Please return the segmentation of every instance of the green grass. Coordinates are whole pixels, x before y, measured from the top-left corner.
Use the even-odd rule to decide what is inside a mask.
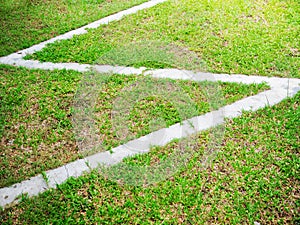
[[[72,116],[76,117],[74,110],[81,110],[73,105],[81,101],[79,91],[75,94],[81,80],[84,87],[89,87],[85,79],[92,74],[101,79],[102,86],[97,87],[95,105],[83,107],[85,111],[90,107],[92,112],[91,116],[96,122],[96,134],[100,137],[99,141],[102,145],[102,149],[96,150],[107,150],[133,139],[192,117],[212,110],[247,96],[256,94],[268,88],[265,84],[255,85],[247,85],[232,83],[195,82],[163,79],[157,80],[149,77],[117,75],[109,75],[89,73],[84,75],[78,72],[62,70],[56,71],[30,70],[22,68],[16,68],[9,66],[0,66],[1,85],[0,94],[1,101],[0,112],[0,141],[1,157],[0,163],[1,173],[0,186],[5,186],[22,180],[48,169],[57,167],[90,153],[77,148],[73,131],[81,125],[74,127],[71,121]],[[164,87],[168,93],[173,93],[168,97],[153,91]],[[210,96],[208,91],[213,91],[217,96]],[[123,130],[128,131],[125,136]],[[142,89],[145,96],[140,93]],[[85,89],[79,89],[85,93]],[[123,121],[120,125],[117,121]],[[133,87],[136,91],[131,90]]]
[[[218,136],[222,127],[203,132],[187,139],[175,140],[166,146],[152,148],[150,153],[129,158],[114,167],[93,172],[77,179],[72,179],[52,190],[30,199],[25,196],[20,204],[0,212],[1,224],[168,224],[252,224],[256,221],[262,224],[300,224],[299,199],[300,179],[299,142],[300,93],[272,107],[267,107],[256,112],[244,112],[242,116],[228,121],[225,125],[225,133]],[[99,89],[91,109],[95,124],[96,136],[100,136],[104,150],[108,150],[133,138],[211,110],[266,89],[266,85],[247,85],[224,83],[174,81],[166,79],[157,80],[147,77],[97,74],[102,86],[94,87],[89,78],[96,73],[83,74],[72,71],[53,71],[31,70],[0,65],[0,187],[6,186],[40,173],[44,176],[44,171],[61,165],[86,155],[77,143],[71,118],[76,112],[72,105],[92,102],[81,98],[81,92]],[[300,2],[296,0],[244,1],[235,0],[215,1],[168,1],[168,2],[91,31],[87,34],[54,44],[30,57],[44,61],[110,64],[157,68],[175,67],[227,73],[237,73],[300,78],[299,37]],[[69,30],[142,1],[42,1],[0,0],[0,19],[3,30],[0,35],[1,55],[5,55]],[[212,160],[203,167],[203,159],[210,154]],[[155,175],[145,173],[149,167],[154,168]],[[168,99],[160,92],[175,93]],[[129,112],[122,106],[132,106]],[[161,182],[149,185],[154,179]],[[137,183],[144,186],[127,185]],[[120,127],[120,120],[125,123]],[[100,11],[96,6],[101,5]]]
[[[300,36],[300,2],[295,0],[247,1],[234,0],[216,1],[178,0],[180,1],[170,1],[127,17],[121,20],[99,28],[91,30],[86,34],[67,40],[51,44],[45,49],[27,58],[37,59],[43,61],[62,62],[97,63],[142,66],[150,66],[142,57],[135,56],[147,54],[153,62],[156,58],[165,58],[164,49],[173,46],[173,51],[169,49],[172,53],[179,54],[184,48],[191,53],[192,57],[196,54],[200,63],[197,69],[220,73],[256,74],[268,76],[291,77],[300,78],[300,54],[299,50]],[[175,60],[171,62],[171,66],[186,68]],[[169,67],[170,61],[165,65],[149,64],[153,67]],[[151,45],[156,49],[160,47],[159,54],[151,49]],[[127,60],[132,58],[136,60]]]
[[[124,76],[116,75],[108,78],[106,84],[101,86],[101,90],[95,109],[96,122],[98,128],[104,135],[102,144],[107,150],[120,144],[162,128],[167,127],[184,120],[213,110],[247,96],[254,95],[268,87],[264,84],[254,85],[246,85],[234,83],[208,82],[198,82],[163,79],[158,80],[148,77],[142,78],[138,76]]]
[[[0,186],[2,187],[32,176],[47,169],[55,167],[77,158],[79,153],[73,138],[71,119],[71,105],[73,101],[73,97],[82,74],[72,71],[58,71],[52,72],[37,70],[30,70],[0,65],[0,77],[1,75],[0,88],[1,103],[0,110],[0,139],[1,159]]]
[[[146,1],[144,0],[69,0],[0,0],[0,23],[1,27],[0,40],[0,57],[28,47],[69,31],[82,26],[111,14]]]
[[[179,148],[180,144],[192,146],[193,156],[185,167],[164,181],[145,187],[122,185],[100,175],[96,171],[92,173],[77,179],[71,179],[56,190],[51,190],[36,197],[24,200],[18,205],[2,212],[1,219],[4,224],[100,224],[216,224],[254,224],[255,220],[261,224],[298,224],[300,220],[299,209],[300,205],[299,196],[300,183],[299,138],[300,93],[293,98],[287,99],[273,107],[267,107],[256,112],[246,112],[240,117],[227,121],[225,135],[221,147],[212,162],[207,167],[203,167],[201,163],[209,137],[213,130],[199,134],[188,140],[175,141],[162,148],[155,148],[150,154],[142,155],[124,160],[126,165],[151,165],[168,158],[169,154]]]

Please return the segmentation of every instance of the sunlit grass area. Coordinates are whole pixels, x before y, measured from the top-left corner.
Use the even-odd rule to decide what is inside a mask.
[[[1,105],[0,109],[1,117],[0,123],[1,173],[0,186],[5,186],[25,179],[49,169],[57,167],[86,155],[87,152],[80,151],[76,145],[76,138],[73,131],[72,117],[76,109],[74,102],[80,100],[80,96],[75,96],[77,90],[82,79],[91,74],[82,74],[78,72],[62,70],[54,71],[31,70],[6,66],[0,66],[1,83]],[[96,151],[108,150],[121,144],[154,131],[174,124],[195,116],[205,113],[242,98],[259,92],[268,88],[265,84],[255,85],[247,85],[232,83],[195,82],[163,79],[159,80],[148,77],[136,76],[93,74],[101,78],[105,77],[95,93],[97,100],[92,109],[91,119],[95,120],[96,135],[100,136],[99,141],[103,148]],[[142,97],[140,91],[152,90],[151,86],[158,88],[169,88],[168,92],[172,92],[172,95],[166,96],[161,93],[151,91]],[[207,96],[209,89],[218,94],[218,99]],[[118,108],[120,104],[129,106],[123,109]],[[132,88],[138,89],[133,93]]]
[[[227,121],[225,135],[219,149],[215,149],[215,158],[207,166],[203,166],[203,157],[210,139],[213,129],[188,139],[175,141],[162,148],[153,148],[150,154],[136,156],[125,160],[124,165],[135,167],[154,166],[168,159],[176,149],[188,147],[193,153],[187,164],[178,168],[177,172],[161,182],[147,186],[133,186],[122,183],[122,174],[132,178],[132,171],[124,171],[117,165],[114,171],[118,173],[120,180],[113,179],[105,173],[100,174],[96,171],[78,179],[72,179],[55,190],[51,190],[32,199],[24,199],[20,205],[9,209],[2,213],[2,220],[4,224],[38,223],[43,224],[55,223],[84,224],[116,224],[167,223],[176,224],[180,223],[195,224],[253,224],[257,222],[261,224],[296,224],[300,222],[299,209],[300,168],[299,153],[299,110],[300,94],[292,99],[288,99],[273,107],[267,107],[257,112],[249,112],[238,118]],[[145,175],[140,173],[138,177]]]
[[[52,44],[47,48],[29,57],[43,61],[62,62],[99,63],[126,65],[131,64],[126,58],[132,58],[135,47],[139,49],[141,43],[152,43],[159,40],[165,43],[179,46],[197,54],[198,58],[204,61],[205,66],[197,69],[220,73],[255,74],[268,76],[293,77],[300,77],[300,54],[299,50],[300,36],[300,2],[293,0],[284,1],[278,0],[267,1],[262,0],[256,1],[243,1],[237,0],[215,1],[178,0],[169,1],[133,15],[128,16],[124,19],[93,30],[84,35],[77,36],[70,40],[66,40]],[[113,60],[102,60],[113,51],[123,49]],[[147,46],[143,52],[147,52]],[[126,49],[133,49],[127,52]]]
[[[82,26],[111,14],[144,2],[146,0],[60,0],[0,0],[0,23],[1,27],[0,38],[0,57],[31,46],[71,30]]]
[[[255,112],[244,112],[240,117],[226,120],[225,124],[180,140],[175,140],[163,147],[153,146],[149,153],[126,158],[122,162],[111,167],[99,169],[76,179],[71,178],[67,182],[36,197],[30,198],[23,194],[20,204],[0,211],[0,224],[300,224],[300,218],[300,144],[299,130],[300,126],[300,93],[274,106],[268,106]],[[41,173],[46,176],[44,172],[98,151],[108,151],[121,144],[159,129],[205,113],[268,89],[266,84],[247,85],[235,83],[213,82],[200,82],[165,79],[155,79],[148,76],[105,74],[100,74],[94,71],[83,73],[67,70],[36,70],[0,65],[0,187],[8,186]],[[300,2],[296,0],[245,1],[233,0],[216,1],[200,0],[171,0],[104,26],[91,30],[86,34],[52,44],[40,52],[26,57],[43,61],[122,65],[138,67],[159,68],[173,67],[221,73],[237,73],[300,78],[299,38],[300,34]],[[32,45],[143,1],[139,0],[102,1],[54,0],[0,0],[0,21],[3,29],[0,35],[0,55],[5,55]],[[100,149],[81,149],[77,130],[84,132],[94,129]]]

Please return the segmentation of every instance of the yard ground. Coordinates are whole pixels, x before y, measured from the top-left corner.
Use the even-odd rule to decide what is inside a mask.
[[[0,12],[1,16],[0,21],[1,26],[0,41],[1,48],[0,53],[0,57],[28,47],[64,33],[70,30],[77,28],[100,18],[141,3],[146,1],[140,0],[113,0],[109,1],[101,0],[92,0],[90,1],[84,0],[11,0],[1,0]]]
[[[132,166],[153,166],[165,161],[180,149],[189,149],[193,154],[176,172],[160,182],[142,186],[130,185],[120,179],[110,179],[109,173],[94,171],[79,178],[69,179],[66,183],[30,199],[23,195],[21,203],[0,212],[0,219],[3,224],[115,224],[119,223],[138,224],[255,224],[300,224],[300,136],[300,93],[273,106],[261,109],[255,112],[243,112],[242,116],[225,121],[222,141],[211,150],[215,152],[211,161],[204,165],[203,158],[213,142],[218,128],[213,128],[185,139],[175,140],[163,147],[153,147],[150,153],[125,159],[110,170],[119,172],[120,177],[131,175],[125,169]],[[41,51],[26,57],[48,62],[72,62],[96,64],[106,63],[139,67],[166,68],[171,66],[163,61],[164,56],[148,51],[143,43],[164,43],[168,46],[179,46],[197,55],[203,64],[198,70],[221,73],[235,73],[296,78],[300,78],[300,34],[300,4],[297,0],[247,1],[230,0],[222,1],[186,1],[168,1],[93,30],[71,39],[51,44]],[[1,159],[0,186],[4,187],[82,157],[72,133],[72,103],[78,85],[86,74],[68,70],[43,71],[0,65],[0,97],[1,101],[0,136]],[[3,0],[0,13],[3,32],[0,38],[1,47],[0,56],[8,54],[105,16],[144,1],[62,1],[57,7],[58,1],[31,1]],[[233,83],[216,83],[221,94],[221,101],[212,107],[205,94],[207,88],[215,87],[213,82],[196,83],[198,82],[147,78],[157,86],[167,83],[181,88],[193,101],[195,110],[187,111],[185,117],[180,117],[171,102],[155,97],[147,98],[136,104],[129,117],[124,116],[133,135],[129,140],[143,135],[161,127],[150,127],[152,118],[163,115],[167,126],[233,102],[244,97],[256,94],[269,88],[266,84],[252,85]],[[141,78],[136,76],[111,75],[99,92],[95,109],[95,117],[106,151],[124,142],[112,131],[111,104],[121,90],[129,88]],[[41,27],[34,23],[44,11],[51,12],[38,23]],[[189,69],[189,65],[173,63],[179,69]],[[190,109],[179,100],[178,107]],[[135,60],[146,55],[150,60]],[[144,54],[136,56],[137,49]],[[17,26],[23,21],[22,27]]]

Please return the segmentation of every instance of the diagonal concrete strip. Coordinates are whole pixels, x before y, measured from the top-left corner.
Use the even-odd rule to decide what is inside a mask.
[[[146,2],[128,9],[119,12],[101,19],[82,27],[68,32],[64,34],[60,35],[48,40],[23,50],[21,50],[17,52],[4,57],[0,57],[0,62],[2,62],[1,59],[6,58],[6,59],[15,60],[21,59],[25,56],[29,54],[33,54],[34,52],[42,50],[46,45],[50,43],[54,43],[55,41],[62,40],[70,39],[75,35],[80,35],[86,33],[87,33],[87,29],[96,28],[102,25],[110,23],[110,22],[119,20],[123,18],[124,16],[136,13],[137,12],[144,9],[150,8],[160,3],[162,3],[166,1],[167,0],[152,0],[147,2]]]
[[[149,134],[112,149],[112,153],[108,152],[101,152],[75,161],[58,168],[50,170],[46,172],[47,180],[45,181],[42,175],[39,175],[11,186],[0,189],[0,207],[6,207],[19,201],[19,196],[26,193],[30,196],[34,196],[39,194],[50,188],[54,188],[59,184],[65,182],[68,178],[81,176],[84,173],[96,168],[100,165],[112,165],[120,162],[126,157],[148,152],[152,146],[164,146],[175,138],[182,138],[218,125],[224,122],[224,118],[233,118],[241,115],[243,110],[250,110],[255,111],[266,106],[271,106],[278,103],[288,96],[294,96],[300,89],[300,79],[271,78],[239,75],[219,75],[209,74],[210,76],[215,76],[216,80],[231,82],[235,82],[250,83],[259,81],[269,83],[273,89],[243,99],[223,107],[218,110],[201,115],[162,129]],[[196,74],[197,80],[203,80],[208,74]],[[196,77],[188,77],[193,80]],[[163,134],[165,138],[161,138]],[[166,75],[164,77],[170,77]]]

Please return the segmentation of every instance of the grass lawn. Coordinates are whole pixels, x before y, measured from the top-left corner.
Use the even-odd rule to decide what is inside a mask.
[[[82,26],[111,14],[146,1],[147,0],[62,0],[0,0],[0,23],[1,27],[0,40],[0,57],[31,46],[71,30]]]
[[[71,120],[75,93],[83,74],[72,71],[53,71],[31,70],[6,66],[0,66],[1,85],[0,94],[1,98],[0,115],[0,141],[1,157],[0,164],[1,172],[0,187],[6,186],[30,177],[48,169],[57,167],[89,153],[77,149]],[[268,88],[265,84],[255,85],[247,85],[232,83],[194,82],[175,80],[161,79],[157,80],[149,77],[117,75],[102,75],[97,76],[106,78],[102,80],[103,84],[99,87],[96,104],[93,109],[93,118],[96,122],[96,132],[100,137],[102,144],[103,150],[108,150],[121,144],[154,131],[174,124],[197,115],[203,114],[247,96],[256,94]],[[146,89],[153,90],[150,85],[160,88],[169,88],[173,95],[167,98],[152,91],[142,97],[140,91]],[[205,93],[210,89],[218,93],[218,99],[209,98]],[[131,104],[128,113],[117,106],[121,103],[126,99],[126,105]],[[126,137],[122,133],[124,128],[129,129]],[[137,92],[131,91],[132,87],[136,88]],[[120,125],[116,125],[119,120],[123,121]],[[158,124],[152,124],[158,118]],[[138,95],[141,99],[136,102]]]
[[[3,212],[1,218],[4,224],[86,224],[115,224],[119,223],[140,224],[176,224],[180,223],[191,224],[252,224],[256,221],[262,224],[298,224],[300,220],[299,210],[300,206],[299,194],[300,186],[299,135],[300,93],[293,98],[288,99],[273,107],[267,107],[256,112],[245,112],[242,117],[227,121],[225,135],[222,145],[211,164],[204,168],[201,162],[209,137],[210,131],[202,133],[187,140],[175,141],[162,148],[155,148],[150,154],[142,155],[124,160],[126,165],[146,165],[157,164],[165,159],[182,144],[192,146],[193,156],[185,166],[175,174],[164,181],[148,187],[122,185],[96,172],[77,179],[72,179],[55,190],[51,190],[32,199],[24,199],[21,204]]]
[[[124,159],[122,163],[101,171],[95,171],[76,179],[70,179],[55,190],[50,190],[34,198],[23,197],[20,204],[0,211],[0,224],[198,224],[292,224],[300,224],[300,135],[300,92],[295,97],[287,99],[272,107],[267,107],[256,112],[245,112],[238,118],[227,120],[220,144],[213,149],[217,127],[185,139],[175,140],[163,147],[153,147],[149,153]],[[95,76],[101,82],[92,109],[97,133],[101,138],[103,150],[108,150],[129,140],[211,110],[267,89],[265,84],[249,85],[215,82],[196,82],[123,75],[84,73],[62,70],[48,71],[36,70],[0,65],[0,187],[7,186],[89,154],[78,147],[73,131],[72,116],[76,115],[73,106],[80,103],[81,91],[89,89],[89,76]],[[43,61],[64,62],[99,63],[162,68],[173,66],[184,68],[193,64],[188,59],[188,52],[198,55],[197,69],[215,72],[252,74],[300,78],[299,38],[300,34],[300,2],[296,0],[245,1],[233,0],[215,1],[173,0],[90,31],[86,34],[52,44],[42,51],[28,57]],[[42,1],[0,0],[0,7],[2,31],[0,35],[1,55],[8,54],[120,10],[144,1],[86,1],[76,0]],[[156,175],[161,176],[173,168],[159,166],[173,161],[179,165],[176,172],[154,184],[130,185],[126,182],[147,178],[144,168],[157,166]],[[119,120],[124,123],[128,133],[124,136],[117,130]],[[175,56],[178,49],[186,49],[178,58],[169,59],[168,50]],[[171,100],[160,95],[160,89],[173,94]],[[124,103],[124,98],[132,108],[118,108],[118,102]],[[213,150],[213,159],[204,163],[203,159]],[[191,155],[187,158],[180,154],[183,150]],[[135,100],[142,92],[147,94],[143,97]],[[212,92],[215,99],[206,94]]]
[[[146,41],[151,43],[158,40],[168,44],[173,44],[185,48],[197,54],[205,66],[197,69],[220,73],[255,74],[268,76],[291,77],[300,77],[300,52],[299,48],[300,38],[300,2],[296,0],[272,0],[267,2],[263,0],[253,1],[228,0],[222,1],[175,0],[166,2],[149,9],[141,11],[136,14],[128,16],[124,19],[99,28],[90,30],[87,34],[77,36],[72,39],[51,44],[45,49],[31,56],[26,57],[44,61],[61,62],[98,63],[141,66],[146,63],[133,63],[125,59],[133,57],[136,51],[148,52],[149,48],[140,44]],[[113,51],[115,56],[113,60],[108,60],[107,57]]]

